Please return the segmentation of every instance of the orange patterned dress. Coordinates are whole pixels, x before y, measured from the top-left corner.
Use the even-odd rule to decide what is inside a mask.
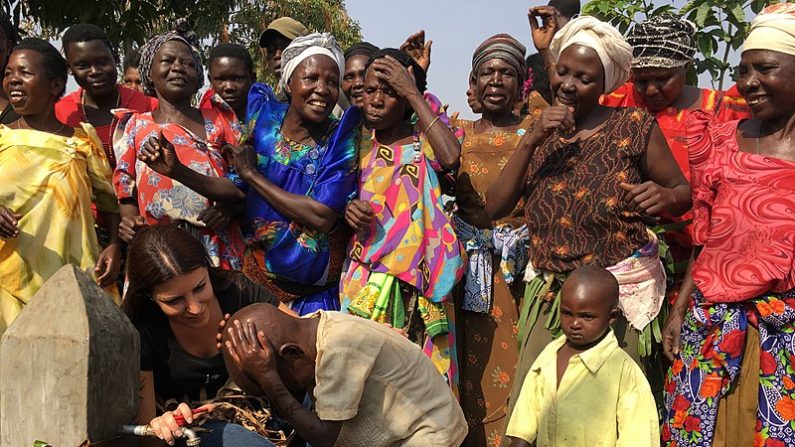
[[[518,326],[520,303],[525,288],[522,279],[524,264],[515,266],[513,256],[507,262],[515,273],[515,280],[508,284],[510,276],[505,273],[506,257],[491,253],[492,261],[490,302],[485,313],[462,309],[466,287],[462,286],[456,290],[457,326],[456,330],[459,356],[460,402],[470,430],[463,446],[497,446],[501,443],[507,423],[507,402],[512,386],[515,366],[518,360]],[[458,122],[465,132],[461,153],[461,162],[456,183],[457,223],[459,232],[463,223],[489,233],[497,228],[520,228],[524,223],[522,202],[508,217],[496,222],[490,221],[485,211],[485,193],[498,178],[501,171],[516,149],[521,137],[539,115],[546,103],[540,104],[514,129],[475,133],[471,120]],[[472,244],[459,233],[470,257]],[[525,239],[521,241],[521,249],[526,255]]]

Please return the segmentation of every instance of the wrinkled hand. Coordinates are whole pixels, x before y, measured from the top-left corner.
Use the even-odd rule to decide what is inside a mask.
[[[675,202],[675,195],[671,189],[665,188],[652,181],[647,181],[640,184],[634,184],[621,183],[619,186],[627,192],[625,197],[631,209],[653,215],[666,210]]]
[[[245,144],[240,146],[228,145],[224,147],[225,154],[226,153],[233,168],[238,175],[245,180],[257,172],[257,155],[252,145]]]
[[[433,40],[425,41],[425,30],[420,30],[420,31],[408,37],[405,42],[398,48],[406,53],[413,58],[422,69],[427,72],[431,61],[431,48]]]
[[[14,213],[9,209],[1,205],[0,206],[0,238],[6,239],[11,238],[16,238],[19,234],[18,222],[24,216],[18,213]]]
[[[118,279],[120,273],[121,259],[121,246],[117,243],[110,244],[100,253],[94,268],[96,279],[96,283],[103,288],[110,286]]]
[[[204,210],[199,214],[198,219],[204,223],[206,227],[214,231],[220,231],[226,229],[231,224],[234,219],[234,213],[226,206],[216,204]]]
[[[349,226],[355,230],[360,231],[370,226],[375,220],[375,214],[369,202],[356,199],[350,202],[346,207],[345,212],[345,219]]]
[[[408,98],[413,94],[421,95],[417,88],[413,75],[412,70],[405,67],[396,60],[390,56],[375,60],[371,65],[375,72],[377,78],[389,84],[396,94],[403,98]]]
[[[538,51],[542,51],[548,49],[554,36],[558,29],[558,22],[557,18],[559,13],[555,7],[551,6],[538,6],[529,8],[528,13],[528,19],[530,24],[532,37],[534,45]],[[541,22],[541,26],[538,22],[539,18]]]
[[[178,414],[182,416],[188,425],[193,423],[193,412],[187,403],[180,403],[178,407],[173,412],[169,411],[159,416],[152,419],[149,423],[149,425],[160,439],[164,440],[170,445],[174,445],[174,439],[182,436],[183,432],[181,429],[174,416]],[[215,406],[212,404],[206,404],[196,409],[208,412],[212,412]]]
[[[178,158],[173,144],[165,138],[161,129],[158,137],[151,137],[146,140],[137,158],[146,164],[149,168],[162,175],[172,177],[174,172],[181,164]]]
[[[547,108],[543,111],[540,120],[535,123],[532,130],[533,136],[539,141],[543,140],[558,129],[564,134],[572,132],[575,128],[574,113],[574,108],[560,105],[555,105]]]
[[[251,320],[242,323],[238,320],[234,320],[228,329],[229,337],[225,345],[234,364],[249,377],[256,377],[267,372],[276,371],[276,357],[275,350],[263,331],[257,331],[256,326]]]
[[[130,243],[139,229],[147,226],[144,216],[137,215],[135,216],[123,216],[119,225],[119,238],[126,243]]]
[[[681,310],[674,307],[669,314],[662,331],[663,349],[663,353],[670,361],[674,361],[676,355],[679,355],[681,344],[681,330],[683,325],[686,308]]]

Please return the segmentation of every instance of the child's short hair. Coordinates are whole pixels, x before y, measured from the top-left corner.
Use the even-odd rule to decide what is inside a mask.
[[[611,304],[611,308],[617,307],[619,298],[619,285],[614,275],[604,268],[592,264],[579,267],[573,271],[566,280],[566,282],[582,282],[592,288],[598,288],[599,291],[604,293],[610,298],[607,302]]]
[[[94,40],[100,40],[110,51],[114,59],[118,62],[119,58],[118,53],[116,49],[103,29],[95,25],[87,23],[81,23],[69,27],[62,37],[62,48],[65,56],[68,57],[68,48],[71,43],[87,42]]]

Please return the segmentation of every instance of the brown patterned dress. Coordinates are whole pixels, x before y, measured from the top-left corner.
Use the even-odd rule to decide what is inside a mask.
[[[616,108],[600,129],[590,136],[574,142],[565,142],[557,131],[538,148],[531,161],[524,195],[525,205],[524,213],[530,236],[529,262],[536,270],[566,275],[578,267],[594,263],[603,267],[610,267],[629,257],[650,241],[643,216],[630,208],[625,199],[625,191],[618,186],[622,183],[638,184],[644,181],[641,166],[655,121],[653,116],[644,110],[632,108]],[[553,317],[553,302],[545,302],[534,325],[525,329],[520,345],[520,350],[510,402],[516,402],[524,378],[538,355],[552,339],[552,333],[545,328],[545,322]],[[639,332],[631,327],[622,314],[613,326],[614,332],[623,350],[639,363],[648,376],[651,366],[647,366],[638,354]],[[556,293],[563,280],[555,280]],[[652,383],[653,390],[658,392],[656,385]]]
[[[615,110],[602,127],[589,137],[572,143],[567,143],[556,133],[540,146],[531,160],[525,194],[525,217],[531,240],[530,259],[535,269],[567,274],[580,266],[594,263],[604,267],[611,266],[628,257],[649,241],[645,224],[640,213],[632,210],[624,199],[625,191],[618,186],[621,182],[635,184],[643,181],[640,167],[654,122],[653,116],[640,109],[624,108]]]
[[[469,433],[463,446],[499,446],[503,437],[507,420],[507,403],[518,358],[517,327],[520,301],[524,290],[521,271],[512,285],[507,283],[500,269],[500,256],[494,254],[492,277],[492,305],[489,313],[480,313],[461,309],[463,286],[456,289],[456,328],[460,371],[460,402],[469,426]],[[473,121],[461,121],[460,125],[465,131],[461,152],[461,160],[456,186],[457,217],[478,229],[490,229],[498,225],[507,224],[515,228],[523,225],[523,204],[519,204],[508,217],[493,223],[485,212],[485,195],[517,148],[520,138],[538,116],[546,103],[534,107],[535,113],[528,114],[517,128],[475,134]]]

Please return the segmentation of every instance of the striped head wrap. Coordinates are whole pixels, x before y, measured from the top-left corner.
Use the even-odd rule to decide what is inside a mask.
[[[526,49],[524,45],[508,34],[497,34],[487,39],[477,47],[472,58],[472,75],[476,76],[481,66],[486,62],[496,58],[500,59],[508,63],[516,70],[519,80],[518,85],[520,91],[525,81],[527,74],[527,67],[525,57]]]
[[[334,36],[329,33],[314,33],[306,36],[298,37],[291,42],[284,50],[281,57],[282,72],[279,87],[280,91],[286,91],[285,88],[289,81],[292,74],[299,64],[308,58],[315,55],[324,55],[332,59],[338,67],[339,71],[339,75],[341,78],[344,71],[345,60],[343,53]]]
[[[781,3],[766,7],[752,22],[749,32],[743,45],[742,52],[753,50],[767,50],[795,56],[795,3]]]
[[[198,75],[199,88],[203,87],[204,79],[204,73],[203,62],[201,56],[198,36],[194,32],[189,29],[187,20],[183,19],[179,19],[176,24],[175,30],[156,36],[146,42],[140,51],[140,58],[139,71],[144,93],[150,96],[155,96],[155,90],[154,85],[150,77],[150,73],[155,55],[162,45],[169,41],[176,40],[182,42],[188,46],[192,54]]]
[[[635,26],[627,37],[627,41],[633,48],[632,68],[636,69],[651,68],[682,68],[692,61],[697,49],[695,43],[696,26],[691,22],[667,13],[649,19]]]
[[[626,82],[630,74],[632,55],[632,49],[618,30],[609,24],[590,16],[580,16],[570,21],[556,33],[549,48],[555,60],[559,59],[560,55],[564,50],[573,45],[578,45],[590,48],[596,52],[603,66],[605,79],[604,94],[610,93]]]

